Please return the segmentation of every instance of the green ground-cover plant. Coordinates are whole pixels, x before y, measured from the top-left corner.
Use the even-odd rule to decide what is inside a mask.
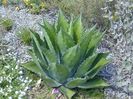
[[[31,40],[30,31],[31,33],[30,28],[25,27],[21,27],[23,28],[20,28],[16,34],[17,34],[17,35],[21,40],[24,44],[29,45],[31,44]]]
[[[45,2],[41,0],[23,0],[24,4],[29,8],[29,12],[32,12],[30,13],[36,14],[40,13],[43,8],[45,8]]]
[[[19,9],[19,4],[23,3],[28,9],[30,13],[37,14],[39,14],[42,10],[43,9],[45,8],[45,2],[41,0],[0,0],[0,5],[4,5],[5,7],[9,5],[14,5],[15,3],[16,9],[17,10],[21,9],[20,7]]]
[[[58,89],[62,94],[66,95],[68,99],[71,99],[75,92],[74,90],[78,88],[81,89],[86,89],[99,88],[109,86],[105,81],[98,76],[97,75],[101,69],[105,67],[105,65],[110,61],[105,58],[108,56],[108,53],[97,53],[97,51],[96,50],[103,36],[103,33],[102,33],[94,27],[90,29],[85,29],[82,24],[81,19],[81,15],[80,17],[73,19],[72,17],[69,23],[67,20],[61,11],[60,10],[58,17],[58,21],[53,24],[49,24],[46,20],[40,25],[42,28],[44,35],[44,37],[41,36],[33,31],[31,31],[32,43],[32,47],[29,51],[30,54],[33,59],[33,60],[21,65],[23,65],[26,68],[38,74],[50,87]]]
[[[12,53],[6,50],[11,48],[13,47],[10,47],[6,44],[2,42],[4,42],[3,39],[0,43],[0,99],[26,99],[26,91],[28,90],[29,86],[32,81],[26,74],[26,71],[21,67],[20,66],[18,61],[17,58],[13,57],[10,53]]]
[[[2,27],[8,31],[11,30],[11,29],[13,25],[13,20],[10,19],[5,17],[3,19],[1,16],[0,21],[0,27]]]

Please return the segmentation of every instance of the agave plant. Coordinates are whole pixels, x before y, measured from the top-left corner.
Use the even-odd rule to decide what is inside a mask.
[[[50,87],[60,89],[58,90],[69,98],[67,99],[71,99],[72,97],[75,93],[74,89],[80,88],[83,89],[105,87],[109,85],[97,75],[102,68],[110,61],[106,59],[108,53],[97,53],[96,49],[103,36],[103,33],[101,33],[97,30],[94,27],[90,29],[86,29],[82,26],[81,17],[80,15],[78,18],[72,18],[68,23],[68,21],[61,11],[59,11],[58,20],[53,24],[47,23],[49,22],[45,21],[41,24],[40,25],[42,28],[44,35],[45,36],[41,36],[33,31],[31,31],[32,43],[32,48],[29,52],[33,59],[33,61],[28,62],[22,65],[26,68],[36,73],[42,77],[42,78]]]

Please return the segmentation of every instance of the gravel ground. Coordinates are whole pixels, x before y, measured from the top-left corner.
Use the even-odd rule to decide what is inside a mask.
[[[16,36],[15,34],[18,29],[23,26],[32,28],[38,31],[39,33],[40,29],[38,25],[39,22],[42,22],[43,18],[49,21],[49,22],[53,22],[56,18],[55,13],[56,15],[57,10],[53,9],[52,9],[49,11],[44,12],[38,15],[35,15],[27,13],[27,9],[22,9],[18,11],[15,10],[15,7],[10,6],[7,8],[3,8],[5,7],[0,6],[0,13],[4,18],[4,16],[8,16],[10,18],[14,21],[14,24],[12,30],[6,33],[5,36],[6,41],[10,44],[9,45],[13,47],[12,50],[14,50],[12,54],[16,55],[21,56],[21,61],[23,61],[29,59],[29,57],[30,56],[26,55],[26,48]],[[129,85],[131,82],[131,74],[128,73],[128,70],[124,69],[126,70],[122,72],[124,74],[118,75],[120,70],[119,66],[113,65],[114,64],[109,64],[100,74],[100,75],[104,75],[106,80],[110,83],[113,87],[105,89],[105,95],[108,97],[105,99],[133,99],[132,94],[133,96],[132,92],[129,92]],[[119,80],[120,76],[122,78],[124,78]]]

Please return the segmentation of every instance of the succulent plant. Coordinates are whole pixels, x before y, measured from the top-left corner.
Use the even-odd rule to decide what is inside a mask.
[[[74,89],[77,88],[86,89],[104,87],[108,86],[108,84],[98,76],[97,75],[99,72],[109,61],[106,57],[107,57],[108,53],[97,53],[96,49],[103,36],[103,33],[101,33],[97,30],[94,27],[90,29],[84,29],[83,25],[82,27],[81,16],[75,19],[71,18],[70,22],[66,19],[61,10],[60,12],[59,10],[58,21],[53,24],[48,23],[50,22],[44,21],[43,24],[39,24],[42,28],[44,35],[43,37],[33,31],[31,31],[32,43],[32,47],[29,51],[30,55],[32,56],[33,60],[23,64],[21,65],[23,66],[31,71],[36,73],[41,76],[45,83],[46,82],[50,87],[54,88],[58,88],[61,93],[67,96],[68,99],[71,99],[72,97],[75,93]]]

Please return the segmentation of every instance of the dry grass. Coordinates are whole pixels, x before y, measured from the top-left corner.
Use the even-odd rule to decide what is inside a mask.
[[[49,8],[54,7],[58,7],[60,8],[69,15],[72,14],[74,14],[76,16],[82,13],[83,17],[83,19],[85,26],[88,26],[96,24],[100,27],[104,27],[107,26],[107,21],[103,18],[102,14],[103,16],[103,11],[100,9],[104,7],[104,4],[105,0],[54,0],[48,1],[50,0],[45,0],[46,3],[47,1],[47,7]]]
[[[42,85],[38,86],[33,87],[33,89],[28,92],[28,99],[55,99],[55,97],[56,95],[51,94],[52,92],[52,88],[50,88],[46,85]],[[74,99],[105,99],[105,97],[103,91],[104,90],[97,89],[94,89],[90,90],[78,90],[77,93],[73,98]],[[66,97],[62,95],[60,98],[61,99],[68,99]]]

